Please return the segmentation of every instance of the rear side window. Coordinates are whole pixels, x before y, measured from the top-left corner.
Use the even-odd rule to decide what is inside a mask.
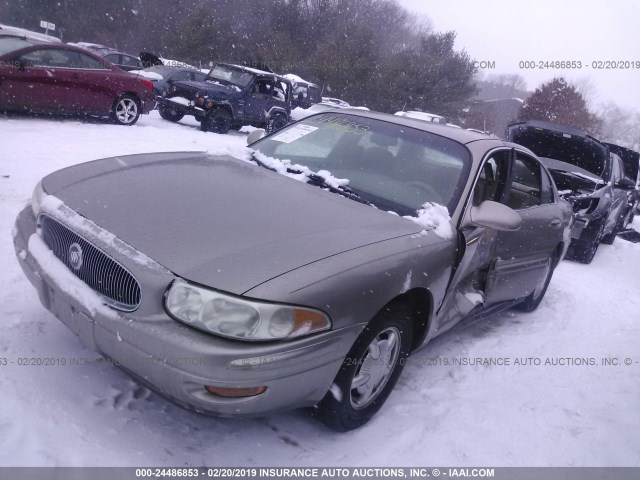
[[[135,57],[127,55],[121,55],[121,59],[122,63],[120,64],[127,66],[142,68],[142,65],[139,59]]]
[[[545,204],[552,203],[555,201],[553,190],[553,186],[552,181],[549,176],[547,172],[540,166],[541,178],[541,204]]]
[[[314,87],[309,87],[308,90],[309,100],[313,103],[319,103],[321,99],[320,98],[320,93],[318,88]]]
[[[119,64],[120,62],[120,55],[116,54],[111,54],[104,57],[103,58],[108,61],[114,64]]]
[[[90,69],[108,69],[103,63],[96,59],[88,55],[83,54],[79,54],[81,64],[81,68]]]

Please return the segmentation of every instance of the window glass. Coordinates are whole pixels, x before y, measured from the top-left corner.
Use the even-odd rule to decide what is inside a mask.
[[[108,61],[114,64],[119,64],[120,62],[120,55],[118,54],[111,54],[104,57],[103,58]]]
[[[555,202],[554,201],[553,184],[548,174],[544,169],[540,168],[541,174],[541,204],[546,204]]]
[[[507,172],[507,167],[509,159],[509,151],[501,151],[492,154],[484,163],[480,172],[473,194],[473,205],[478,206],[484,201],[488,200],[500,202],[503,195]]]
[[[534,159],[517,152],[513,167],[512,178],[507,205],[513,209],[518,210],[540,205],[541,203],[541,169],[539,164]]]
[[[207,74],[200,72],[191,72],[192,80],[197,81],[203,81],[206,79],[207,75]]]
[[[142,68],[142,65],[139,59],[135,57],[127,55],[121,55],[121,64],[126,66]]]
[[[309,96],[309,100],[313,103],[319,103],[320,101],[320,93],[318,88],[314,87],[310,87],[308,88]]]
[[[105,69],[107,68],[103,63],[96,59],[88,55],[83,54],[79,54],[79,56],[82,68],[89,69]]]
[[[183,81],[190,80],[190,73],[188,72],[178,72],[173,76],[171,80],[174,81]]]

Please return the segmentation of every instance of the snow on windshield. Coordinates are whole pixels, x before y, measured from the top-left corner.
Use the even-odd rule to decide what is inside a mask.
[[[316,175],[322,178],[326,184],[333,188],[339,188],[348,185],[349,179],[341,179],[334,176],[328,170],[321,170],[314,172],[304,165],[294,164],[289,160],[286,159],[282,160],[268,156],[256,149],[254,156],[259,162],[268,168],[273,170],[278,173],[303,182],[308,182],[311,175]]]

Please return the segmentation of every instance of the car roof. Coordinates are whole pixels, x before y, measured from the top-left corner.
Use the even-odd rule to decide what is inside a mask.
[[[345,114],[384,121],[416,129],[446,137],[463,144],[479,141],[497,141],[505,145],[516,147],[522,149],[524,147],[499,140],[480,133],[436,123],[427,122],[409,117],[403,117],[390,114],[366,110],[347,108],[343,108],[320,113]]]

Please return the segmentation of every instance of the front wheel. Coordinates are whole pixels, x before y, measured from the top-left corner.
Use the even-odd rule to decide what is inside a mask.
[[[176,110],[171,108],[164,105],[159,105],[158,110],[161,117],[162,118],[169,121],[176,122],[180,121],[185,115]]]
[[[538,285],[524,301],[515,306],[516,309],[526,312],[532,312],[538,308],[545,295],[558,262],[555,256],[549,258],[547,264],[544,277]]]
[[[335,430],[343,432],[357,428],[369,421],[385,402],[400,375],[411,349],[411,316],[408,308],[401,306],[385,307],[362,332],[346,357],[332,387],[318,406],[319,417],[326,425]]]
[[[207,132],[212,132],[222,134],[227,134],[232,125],[232,117],[228,110],[221,108],[216,108],[208,113],[201,123],[201,130]]]
[[[110,118],[113,122],[120,125],[129,126],[133,125],[138,121],[140,114],[140,106],[137,98],[129,94],[125,94],[117,98],[113,105]]]

